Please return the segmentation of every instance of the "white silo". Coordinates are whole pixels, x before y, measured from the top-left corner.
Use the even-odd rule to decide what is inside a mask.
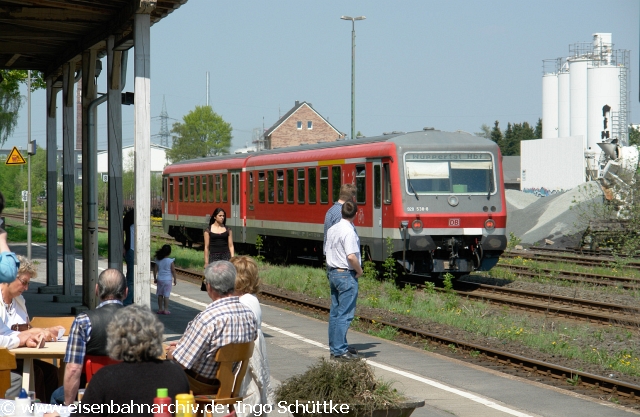
[[[587,142],[587,72],[588,65],[591,60],[588,55],[581,53],[568,58],[570,79],[570,136],[582,136],[585,150]]]
[[[542,96],[542,138],[558,138],[558,78],[557,74],[558,66],[558,60],[547,60],[543,61]]]
[[[596,144],[610,138],[614,137],[612,116],[619,113],[620,109],[620,79],[621,67],[605,64],[609,59],[606,61],[593,61],[593,65],[588,68],[588,83],[587,98],[588,126],[587,149],[595,150],[598,155],[601,152]]]
[[[571,135],[570,101],[570,81],[569,66],[567,62],[564,62],[561,66],[560,71],[558,74],[558,137],[568,137]],[[544,124],[544,118],[543,120],[543,126]]]

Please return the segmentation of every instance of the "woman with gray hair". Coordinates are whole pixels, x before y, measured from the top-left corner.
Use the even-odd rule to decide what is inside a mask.
[[[87,408],[80,410],[81,416],[91,404],[117,404],[121,406],[140,405],[139,409],[129,411],[142,416],[152,416],[152,404],[158,388],[166,388],[173,402],[177,394],[189,392],[189,385],[183,369],[173,361],[158,359],[164,353],[162,344],[164,327],[148,307],[133,304],[118,310],[107,328],[107,349],[111,358],[122,361],[122,363],[106,366],[97,371],[87,386],[82,402]],[[104,407],[104,415],[107,415],[108,408]],[[102,415],[99,413],[91,413],[91,415]]]

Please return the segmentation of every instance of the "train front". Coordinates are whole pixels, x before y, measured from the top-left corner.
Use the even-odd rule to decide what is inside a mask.
[[[395,257],[412,273],[437,275],[447,273],[459,276],[478,270],[489,270],[496,264],[507,245],[506,228],[506,207],[500,150],[494,142],[465,133],[454,133],[429,130],[395,137],[398,161],[399,184],[402,207],[396,206],[397,239]]]

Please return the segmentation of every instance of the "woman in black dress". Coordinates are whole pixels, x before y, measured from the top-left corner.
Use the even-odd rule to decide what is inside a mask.
[[[234,254],[234,248],[232,235],[232,231],[226,227],[226,212],[221,208],[216,208],[211,216],[209,226],[204,232],[204,264],[205,269],[209,263],[220,260],[229,260]]]

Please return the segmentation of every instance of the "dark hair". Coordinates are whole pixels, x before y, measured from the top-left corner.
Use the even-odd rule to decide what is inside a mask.
[[[225,216],[225,218],[222,224],[226,226],[227,213],[226,212],[223,208],[219,207],[213,211],[213,213],[210,218],[209,227],[209,231],[211,226],[215,221],[215,217],[221,212],[223,212]]]
[[[135,213],[134,209],[131,209],[124,214],[123,225],[127,227],[130,227],[133,223],[134,225]]]
[[[168,244],[164,244],[161,248],[157,250],[155,254],[155,258],[158,260],[164,259],[165,258],[171,254],[171,246]]]
[[[5,204],[5,200],[3,195],[0,191],[0,214],[1,214],[4,208]]]
[[[344,219],[350,219],[354,218],[357,212],[358,208],[357,209],[357,204],[351,201],[348,201],[343,204],[341,211],[342,217]]]

